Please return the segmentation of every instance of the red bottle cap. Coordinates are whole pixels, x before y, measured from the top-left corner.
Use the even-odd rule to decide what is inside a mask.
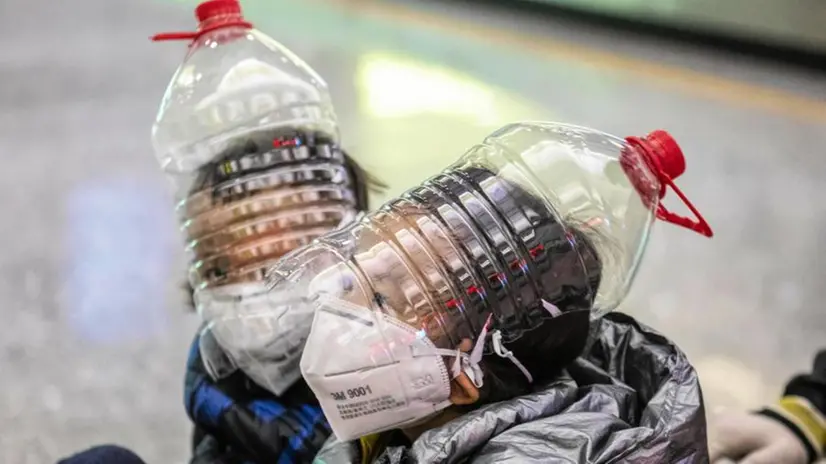
[[[686,171],[686,162],[682,150],[674,139],[668,132],[661,130],[655,130],[644,138],[632,137],[625,138],[627,142],[641,153],[648,167],[658,178],[660,185],[659,198],[663,198],[669,185],[672,189],[694,215],[694,219],[679,215],[670,211],[660,202],[657,206],[656,214],[658,219],[688,228],[707,237],[712,237],[713,233],[709,225],[704,218],[673,181]],[[620,161],[631,181],[638,189],[645,202],[647,197],[645,184],[638,171],[633,166],[633,160],[627,152],[622,154]]]
[[[253,28],[252,24],[245,20],[238,0],[207,0],[197,6],[195,10],[195,15],[199,23],[196,32],[182,32],[162,33],[154,36],[150,39],[154,41],[179,40],[189,40],[193,41],[202,35],[215,30],[227,27],[236,27]]]
[[[196,7],[195,11],[196,17],[200,21],[199,30],[206,23],[212,20],[243,20],[240,4],[237,0],[207,0]]]
[[[680,147],[674,139],[668,132],[661,130],[657,130],[652,132],[643,139],[643,142],[650,146],[649,151],[651,155],[656,156],[659,168],[673,180],[681,175],[685,172],[686,166],[685,158]]]

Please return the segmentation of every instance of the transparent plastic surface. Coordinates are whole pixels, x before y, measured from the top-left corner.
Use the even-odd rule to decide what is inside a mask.
[[[191,44],[184,61],[175,74],[163,98],[153,129],[153,143],[161,165],[171,175],[185,174],[183,179],[175,179],[179,189],[185,194],[188,189],[186,176],[226,151],[238,145],[239,141],[276,128],[286,128],[321,134],[338,144],[337,121],[326,84],[310,67],[282,45],[259,31],[242,27],[226,27],[201,35]]]
[[[420,330],[439,348],[456,349],[463,339],[476,340],[491,313],[507,342],[515,340],[545,317],[552,316],[543,305],[543,300],[564,311],[591,308],[601,277],[600,259],[589,235],[566,227],[544,201],[522,187],[494,174],[482,158],[466,159],[404,194],[357,223],[321,238],[317,242],[286,257],[277,264],[271,276],[276,280],[273,290],[301,289],[310,304],[296,310],[313,312],[313,301],[321,297],[331,297],[361,308],[386,314],[410,327]]]
[[[197,9],[202,27],[210,30],[195,34],[185,58],[165,92],[152,132],[153,145],[162,167],[174,184],[178,201],[176,209],[185,238],[189,262],[189,280],[195,292],[196,306],[215,338],[238,367],[245,368],[254,359],[268,359],[269,377],[279,377],[278,391],[283,390],[300,376],[297,365],[303,340],[290,339],[290,332],[307,333],[309,322],[280,310],[292,294],[267,293],[265,272],[281,256],[354,219],[359,208],[366,207],[359,172],[339,147],[337,123],[326,84],[309,66],[276,41],[243,23],[238,4],[231,2],[207,2]],[[228,19],[221,9],[239,20],[221,27]]]
[[[467,317],[469,313],[492,314],[503,324],[517,326],[532,316],[543,298],[563,310],[569,305],[580,309],[585,301],[597,316],[615,308],[627,293],[643,252],[658,201],[659,183],[636,148],[615,137],[584,128],[548,123],[526,123],[506,126],[466,153],[458,162],[357,223],[325,237],[282,260],[275,268],[276,290],[282,286],[305,288],[309,301],[324,293],[360,306],[384,312],[392,311],[400,321],[450,339],[446,346],[479,333],[479,317]],[[627,176],[629,164],[645,182],[632,183]]]
[[[275,312],[306,322],[325,301],[339,301],[351,308],[360,308],[379,330],[389,320],[437,350],[456,350],[466,340],[477,342],[487,327],[495,329],[501,343],[511,347],[540,326],[560,340],[570,336],[584,339],[563,345],[580,350],[587,335],[587,314],[596,317],[615,308],[626,294],[640,260],[659,199],[660,184],[637,148],[615,137],[584,128],[548,123],[526,123],[506,126],[485,139],[448,168],[356,222],[328,234],[280,259],[270,271],[271,294],[288,303]],[[266,363],[262,361],[257,369],[265,377]],[[481,344],[486,355],[495,350],[489,345]],[[400,343],[396,338],[383,340],[392,345]],[[396,347],[375,348],[393,353]],[[369,332],[373,345],[377,334]]]
[[[544,200],[555,212],[566,227],[584,234],[595,249],[602,266],[602,278],[594,304],[595,314],[600,315],[615,308],[627,294],[645,249],[660,197],[661,183],[650,168],[642,152],[622,139],[593,129],[553,123],[532,123],[506,126],[493,134],[466,155],[466,159],[484,158],[497,168],[498,176],[522,186]]]
[[[191,264],[190,281],[197,291],[210,287],[260,282],[268,265],[283,254],[316,238],[355,214],[354,181],[339,147],[336,121],[326,84],[313,70],[284,47],[257,30],[238,26],[217,29],[199,36],[192,42],[183,63],[175,74],[163,99],[153,130],[153,143],[161,165],[174,183],[179,201],[177,209],[187,241]]]

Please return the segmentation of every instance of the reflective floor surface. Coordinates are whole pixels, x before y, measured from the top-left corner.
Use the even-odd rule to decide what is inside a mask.
[[[392,187],[391,196],[447,163],[490,131],[507,122],[526,119],[555,120],[596,127],[619,135],[643,134],[655,128],[668,128],[682,143],[690,167],[680,183],[716,230],[712,241],[677,228],[657,225],[626,310],[678,341],[699,369],[709,406],[752,407],[774,398],[788,375],[807,366],[815,349],[826,345],[826,324],[822,303],[826,296],[826,203],[822,202],[826,179],[826,81],[823,77],[682,45],[664,44],[532,17],[528,18],[443,3],[342,0],[244,0],[245,10],[258,27],[283,41],[328,79],[340,114],[344,145]],[[151,463],[183,463],[188,456],[189,430],[182,406],[182,375],[186,349],[199,322],[184,310],[178,284],[184,273],[169,191],[150,150],[149,128],[166,83],[184,54],[184,43],[149,43],[151,33],[192,28],[191,2],[120,0],[10,0],[0,5],[0,152],[6,174],[0,186],[0,317],[0,463],[45,463],[93,443],[115,442],[131,447]]]

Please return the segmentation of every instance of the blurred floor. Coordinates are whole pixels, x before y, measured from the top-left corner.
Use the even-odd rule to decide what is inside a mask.
[[[676,340],[699,367],[710,406],[751,407],[775,396],[787,375],[806,367],[815,349],[826,344],[826,322],[822,308],[826,270],[820,258],[826,250],[826,206],[822,201],[826,180],[826,82],[822,77],[685,46],[669,45],[538,18],[527,18],[442,3],[302,0],[243,0],[248,14],[263,30],[283,41],[328,79],[338,106],[345,145],[393,187],[389,196],[438,169],[500,124],[519,119],[551,119],[596,127],[615,134],[642,134],[654,128],[668,128],[681,142],[690,162],[681,184],[718,233],[712,241],[667,225],[658,225],[626,309]],[[181,382],[186,349],[198,322],[183,310],[177,286],[184,269],[168,191],[150,150],[149,128],[166,83],[185,52],[183,43],[151,44],[146,38],[154,32],[192,28],[191,2],[7,0],[0,6],[0,151],[6,175],[0,186],[0,311],[0,463],[44,463],[93,443],[115,442],[134,448],[150,463],[184,462],[190,433],[181,403]]]
[[[716,39],[726,38],[747,42],[752,45],[766,44],[775,47],[789,47],[786,51],[826,52],[826,30],[821,26],[826,19],[826,5],[820,0],[796,0],[792,2],[773,0],[554,0],[506,0],[502,3],[540,4],[544,6],[580,11],[607,17],[654,25],[665,28],[692,32],[696,31],[714,35]]]

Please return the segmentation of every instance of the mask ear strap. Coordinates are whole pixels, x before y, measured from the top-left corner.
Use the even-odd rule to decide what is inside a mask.
[[[488,318],[471,352],[469,361],[473,364],[476,365],[481,362],[483,356],[485,344],[488,332],[491,324],[492,314],[487,317]]]
[[[529,383],[533,383],[533,377],[524,365],[514,356],[512,352],[504,348],[501,341],[502,335],[500,330],[495,330],[492,335],[492,340],[494,351],[498,356],[509,359],[523,374],[528,379]],[[472,352],[470,358],[470,363],[478,369],[478,364],[482,358],[485,340],[491,324],[492,313],[488,319]],[[543,300],[543,304],[544,308],[553,314],[555,309],[558,314],[559,309]]]
[[[476,387],[479,388],[483,386],[483,373],[479,365],[483,357],[484,347],[491,321],[491,314],[485,324],[469,356],[457,349],[455,353],[450,354],[456,357],[451,369],[452,378],[455,378],[463,372],[468,376]],[[506,349],[502,343],[502,335],[499,330],[495,330],[492,335],[492,340],[494,351],[498,356],[508,359],[518,368],[530,383],[533,383],[533,377],[526,367],[517,359],[511,351]],[[551,314],[560,313],[559,309],[543,300],[543,305]]]
[[[477,361],[475,364],[469,355],[458,350],[449,352],[449,355],[456,357],[451,367],[451,380],[456,378],[462,373],[466,374],[477,389],[483,387],[483,373]]]
[[[543,306],[544,309],[553,317],[557,317],[561,315],[562,313],[560,309],[556,306],[551,303],[546,301],[547,300],[542,299],[541,302]]]
[[[466,362],[463,362],[467,360],[462,357],[467,358],[467,355],[463,353],[458,349],[454,352],[451,352],[451,355],[455,357],[454,361],[451,367],[451,380],[454,379],[460,375],[462,371],[462,365]]]
[[[470,354],[466,354],[457,349],[455,356],[456,357],[451,369],[453,378],[456,378],[460,373],[464,372],[478,389],[483,386],[483,373],[479,364],[483,356],[485,343],[490,325],[492,315],[490,315],[487,320]]]
[[[492,339],[494,351],[498,356],[509,359],[523,374],[528,379],[529,383],[533,383],[533,377],[524,365],[513,355],[512,351],[506,349],[502,344],[501,338],[502,336],[500,330],[493,331]]]

